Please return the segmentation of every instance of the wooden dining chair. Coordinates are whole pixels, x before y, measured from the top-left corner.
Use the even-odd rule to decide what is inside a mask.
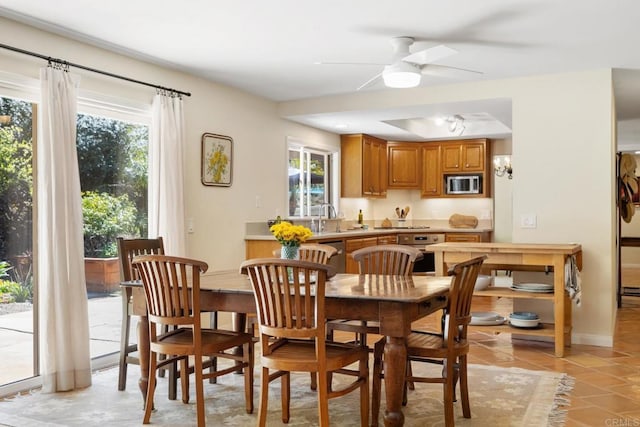
[[[407,338],[407,355],[408,361],[436,363],[444,366],[439,377],[426,377],[416,376],[409,369],[405,381],[405,397],[407,392],[407,382],[434,383],[443,383],[445,422],[446,427],[454,427],[454,416],[453,403],[455,399],[455,386],[459,378],[463,415],[466,419],[471,417],[467,377],[467,355],[469,351],[469,343],[467,339],[467,330],[471,317],[470,313],[472,296],[477,277],[486,256],[480,256],[455,265],[448,273],[454,277],[450,288],[449,297],[443,320],[442,330],[438,332],[424,331],[412,331]],[[377,426],[380,405],[382,377],[384,377],[383,360],[384,341],[380,340],[374,345],[374,364],[372,384],[372,409],[371,426]]]
[[[419,249],[410,246],[402,245],[391,244],[366,247],[356,250],[352,253],[353,259],[357,262],[359,270],[359,274],[376,275],[388,275],[411,276],[413,271],[413,266],[416,261],[422,258],[423,254]],[[327,327],[331,340],[335,331],[348,332],[356,334],[356,341],[362,345],[367,347],[367,334],[379,334],[379,326],[378,322],[370,322],[338,319],[329,321]]]
[[[317,374],[318,382],[317,390],[319,426],[329,426],[329,399],[342,396],[356,389],[360,389],[360,406],[361,426],[367,426],[369,417],[368,350],[358,345],[326,341],[325,314],[325,293],[326,279],[330,266],[304,261],[272,258],[247,260],[241,266],[241,272],[249,276],[254,292],[258,313],[262,371],[258,426],[265,426],[267,418],[269,383],[277,378],[281,378],[282,422],[288,423],[290,416],[290,372],[309,372]],[[338,390],[331,390],[328,383],[328,373],[346,374],[352,380]],[[358,369],[345,369],[349,365],[358,362]]]
[[[304,243],[300,245],[299,252],[300,260],[324,264],[328,264],[331,258],[338,253],[338,249],[332,246],[322,244],[310,243]],[[255,334],[256,316],[250,314],[247,318],[247,325],[249,333]],[[311,372],[311,390],[317,390],[317,380],[315,374]],[[281,252],[279,249],[273,251],[274,257],[279,258]],[[335,271],[331,269],[329,276],[333,275]]]
[[[160,255],[144,255],[135,257],[132,263],[138,271],[143,283],[148,310],[150,347],[149,376],[143,423],[148,425],[154,405],[154,395],[156,384],[156,371],[164,366],[179,360],[182,398],[183,403],[189,403],[189,356],[193,357],[195,378],[197,426],[205,426],[204,394],[203,380],[237,372],[238,368],[244,370],[245,407],[248,414],[253,413],[253,380],[254,358],[252,337],[248,333],[214,329],[201,328],[200,296],[200,275],[208,269],[207,264],[198,260]],[[204,355],[234,360],[234,364],[205,374],[203,360]],[[166,333],[161,328],[165,325],[175,326]],[[239,355],[232,351],[237,347],[242,347],[242,354]],[[165,360],[158,361],[159,353],[167,356]]]
[[[139,280],[140,278],[132,266],[132,261],[135,256],[150,254],[164,254],[163,238],[159,237],[154,239],[125,239],[118,236],[117,241],[121,281],[126,281]],[[122,313],[119,370],[118,390],[122,391],[126,389],[127,370],[128,364],[132,364],[139,365],[139,358],[132,354],[138,351],[137,343],[130,343],[130,329],[132,317],[132,290],[129,286],[122,289]]]

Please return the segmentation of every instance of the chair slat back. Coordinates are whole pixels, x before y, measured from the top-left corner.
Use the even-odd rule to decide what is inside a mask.
[[[200,304],[199,300],[200,280],[200,274],[206,271],[208,267],[206,263],[199,261],[185,258],[173,257],[162,255],[140,255],[133,258],[132,264],[139,274],[143,284],[146,298],[149,321],[152,326],[156,324],[169,325],[191,325],[195,328],[200,329]]]
[[[300,247],[300,259],[311,262],[323,264],[327,264],[330,258],[335,255],[338,251],[336,248],[328,245],[318,244],[302,244]]]
[[[325,335],[325,288],[327,273],[330,268],[326,265],[305,261],[273,258],[266,259],[256,259],[245,261],[241,267],[241,272],[248,275],[253,287],[257,309],[263,354],[269,354],[268,346],[271,337],[280,338],[303,338],[316,339],[319,346],[324,347]]]
[[[123,281],[140,280],[137,272],[132,267],[132,261],[134,257],[139,255],[164,254],[163,238],[159,237],[154,239],[125,239],[118,236],[117,240],[120,265],[121,279]]]
[[[357,250],[352,253],[353,258],[358,264],[360,274],[393,275],[410,276],[412,274],[415,261],[422,258],[422,253],[419,249],[404,245],[396,245],[390,244],[365,247]]]
[[[456,342],[466,341],[468,325],[471,320],[471,303],[476,280],[483,263],[487,256],[483,255],[457,264],[449,270],[449,274],[454,276],[449,295],[449,302],[446,310],[448,314],[447,345],[451,346]]]

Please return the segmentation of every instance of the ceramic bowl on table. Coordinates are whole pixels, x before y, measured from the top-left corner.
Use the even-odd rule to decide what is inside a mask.
[[[491,283],[492,277],[488,275],[478,275],[477,279],[475,283],[474,290],[480,291],[486,289]]]

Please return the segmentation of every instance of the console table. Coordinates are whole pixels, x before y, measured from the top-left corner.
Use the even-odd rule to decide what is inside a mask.
[[[550,244],[449,242],[429,245],[427,250],[434,252],[436,276],[446,274],[447,266],[481,255],[488,256],[482,267],[493,270],[504,269],[508,270],[543,271],[554,271],[554,293],[539,293],[517,292],[505,287],[490,287],[486,290],[473,292],[477,296],[484,296],[535,299],[544,299],[552,301],[554,305],[554,323],[541,325],[538,329],[515,329],[507,325],[493,326],[482,326],[483,331],[516,333],[522,335],[544,336],[553,338],[555,343],[555,356],[564,357],[564,346],[571,346],[572,310],[571,301],[565,289],[565,264],[569,256],[575,256],[578,269],[582,270],[582,250],[580,244]]]

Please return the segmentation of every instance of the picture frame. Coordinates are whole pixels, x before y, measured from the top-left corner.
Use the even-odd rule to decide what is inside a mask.
[[[233,139],[228,136],[211,133],[203,133],[201,141],[201,181],[204,186],[217,186],[230,187],[232,183],[233,169]]]

